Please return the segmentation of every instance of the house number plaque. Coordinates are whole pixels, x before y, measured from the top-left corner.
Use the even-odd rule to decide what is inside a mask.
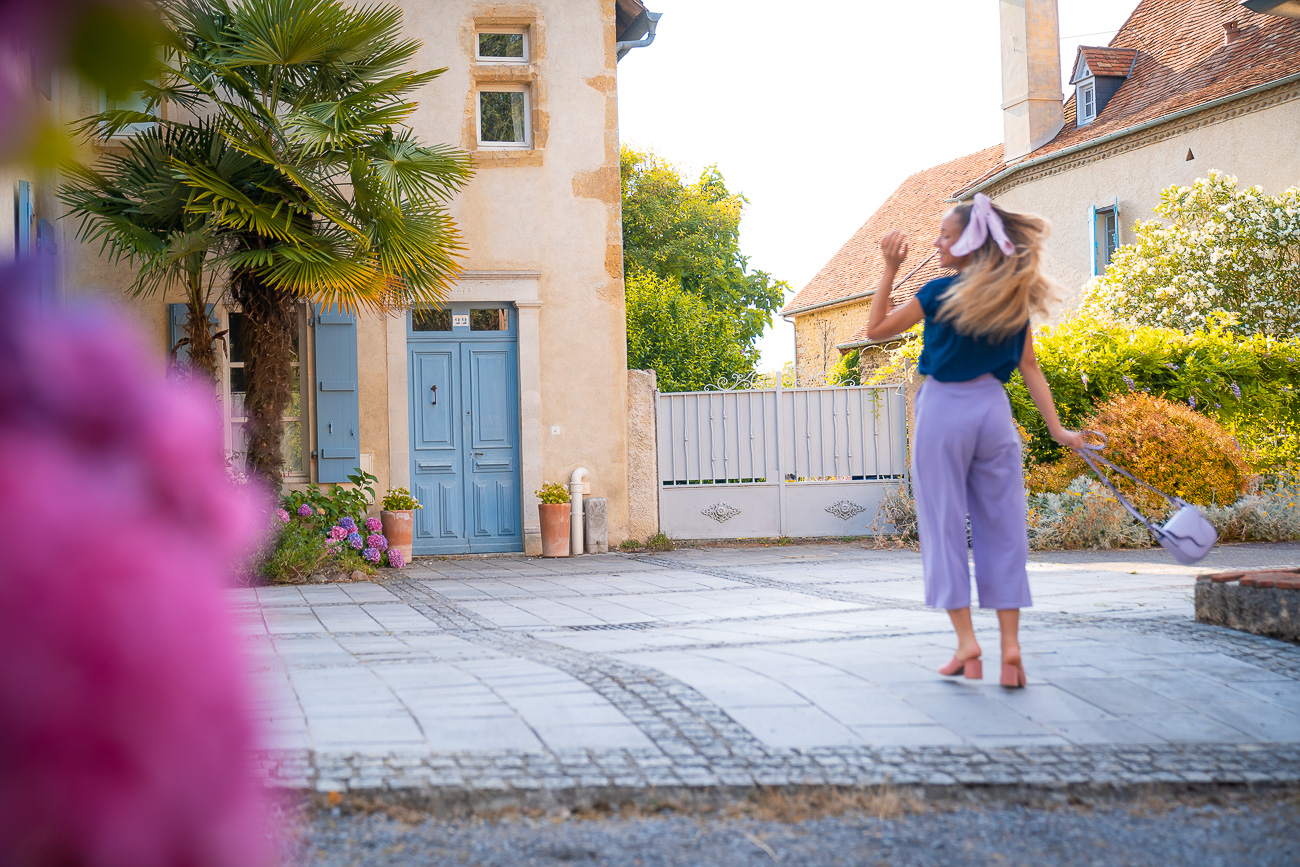
[[[452,324],[453,328],[465,327],[469,327],[470,323],[470,318],[469,314],[452,314]]]

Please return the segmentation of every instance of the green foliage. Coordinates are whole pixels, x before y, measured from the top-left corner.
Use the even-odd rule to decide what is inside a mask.
[[[314,573],[323,571],[333,557],[325,546],[325,538],[319,527],[310,521],[292,520],[279,531],[274,543],[268,550],[260,568],[261,575],[274,584],[300,580]]]
[[[317,484],[309,484],[305,490],[288,491],[282,498],[283,508],[295,516],[299,506],[307,504],[325,527],[329,527],[345,516],[351,517],[355,520],[363,520],[375,498],[375,486],[378,478],[361,470],[356,470],[347,476],[353,487],[348,488],[341,485],[333,486],[327,491],[323,491]]]
[[[1257,470],[1278,470],[1300,460],[1300,339],[1279,340],[1259,335],[1243,338],[1215,327],[1188,333],[1166,328],[1121,326],[1081,314],[1060,325],[1039,330],[1035,336],[1035,351],[1065,427],[1078,428],[1094,407],[1121,393],[1144,392],[1187,405],[1224,426],[1241,443],[1247,462]],[[1018,372],[1007,387],[1016,420],[1030,433],[1029,456],[1037,463],[1053,463],[1063,452],[1049,436]]]
[[[646,541],[645,546],[649,551],[661,553],[671,551],[675,547],[671,539],[661,532],[649,537]]]
[[[534,492],[535,496],[538,497],[542,504],[564,504],[570,502],[570,495],[568,489],[561,483],[557,482],[545,483],[544,481],[542,489]]]
[[[687,184],[677,169],[649,152],[639,152],[624,146],[620,158],[624,257],[626,274],[651,274],[677,283],[684,291],[700,298],[710,310],[729,316],[743,351],[750,350],[781,306],[788,284],[762,271],[748,271],[748,259],[740,253],[739,234],[741,214],[746,201],[742,195],[730,192],[716,166],[706,169],[695,184]]]
[[[753,358],[745,353],[745,343],[735,318],[729,314],[712,310],[701,297],[683,289],[675,279],[639,272],[629,272],[626,283],[628,363],[631,369],[654,369],[658,376],[658,386],[661,391],[693,391],[716,385],[725,380],[743,379],[753,371]]]
[[[388,511],[411,510],[422,509],[422,505],[412,496],[409,490],[403,487],[389,489],[382,501],[381,508]]]
[[[1029,545],[1032,550],[1059,548],[1123,548],[1148,547],[1154,543],[1149,531],[1125,511],[1115,498],[1096,480],[1080,475],[1062,493],[1047,493],[1029,496],[1027,513]]]
[[[642,543],[639,540],[628,538],[619,543],[618,548],[625,553],[637,551],[644,547]]]
[[[1135,243],[1117,249],[1110,266],[1089,291],[1087,308],[1119,317],[1133,324],[1166,326],[1190,332],[1219,320],[1227,330],[1246,337],[1262,333],[1283,337],[1300,334],[1300,186],[1271,197],[1256,187],[1240,190],[1236,178],[1213,172],[1189,187],[1171,186],[1163,191],[1156,213],[1170,222],[1140,222]]]
[[[847,353],[842,354],[827,374],[826,380],[828,385],[835,386],[855,386],[861,384],[860,379],[859,360],[860,354],[858,349],[853,349]]]

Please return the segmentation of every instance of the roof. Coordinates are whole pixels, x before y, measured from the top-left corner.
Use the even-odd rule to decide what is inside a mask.
[[[1111,135],[1137,125],[1300,73],[1300,20],[1252,12],[1232,0],[1142,0],[1109,45],[1109,49],[1126,49],[1137,52],[1130,74],[1096,119],[1081,127],[1077,126],[1073,94],[1065,103],[1065,125],[1053,140],[1022,159],[1034,160]],[[998,166],[958,191],[962,196],[1003,170]],[[1239,25],[1239,36],[1232,44],[1225,44],[1223,24],[1236,21]],[[1007,168],[1014,173],[1015,163]]]
[[[832,304],[873,292],[882,273],[878,247],[880,238],[893,228],[903,229],[909,236],[910,252],[899,273],[906,275],[927,257],[943,216],[951,206],[949,200],[954,190],[1002,164],[1003,146],[1000,144],[914,174],[904,181],[822,269],[784,308],[783,313]],[[896,300],[910,298],[925,282],[947,272],[933,259],[896,288],[893,295]]]
[[[616,18],[616,29],[617,37],[620,41],[629,27],[638,17],[647,11],[641,0],[616,0],[615,6]]]
[[[1075,75],[1072,81],[1078,78],[1079,58],[1087,64],[1087,68],[1092,75],[1106,77],[1125,77],[1129,75],[1138,53],[1136,49],[1126,48],[1094,47],[1081,46],[1078,50],[1078,56],[1074,67]]]

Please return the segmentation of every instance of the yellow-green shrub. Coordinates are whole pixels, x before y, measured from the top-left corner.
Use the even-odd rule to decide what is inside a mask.
[[[1236,502],[1248,488],[1251,476],[1238,443],[1222,426],[1185,406],[1139,392],[1110,399],[1085,419],[1082,428],[1101,431],[1109,439],[1103,455],[1154,487],[1198,505],[1227,505]],[[1112,480],[1135,505],[1161,515],[1165,501],[1121,476],[1112,473]],[[1088,470],[1082,459],[1071,452],[1053,472],[1072,478]]]

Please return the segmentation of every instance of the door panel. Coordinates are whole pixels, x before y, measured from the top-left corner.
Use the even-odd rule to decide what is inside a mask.
[[[459,545],[463,536],[463,459],[458,447],[463,441],[458,409],[460,353],[457,345],[420,345],[411,350],[410,357],[412,411],[411,416],[412,491],[423,507],[416,512],[413,536],[414,549],[419,552],[430,546],[439,550]]]
[[[466,478],[469,483],[470,500],[466,512],[472,516],[471,551],[503,550],[504,545],[519,546],[523,542],[516,515],[519,509],[518,436],[518,399],[516,347],[513,341],[491,340],[462,344],[462,360],[465,391],[469,396],[467,440],[471,445],[466,464]]]

